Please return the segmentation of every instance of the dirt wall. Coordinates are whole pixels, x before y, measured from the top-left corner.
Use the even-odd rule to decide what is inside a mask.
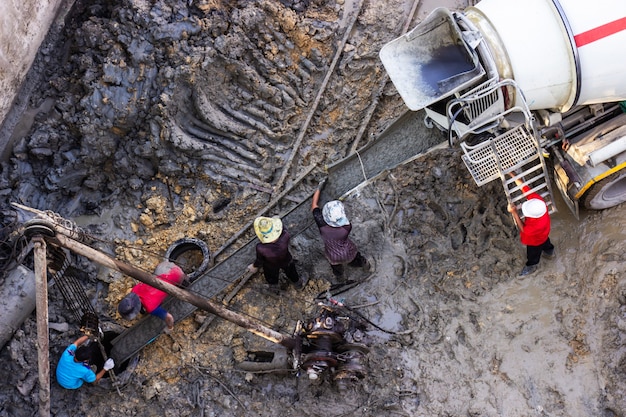
[[[0,3],[0,121],[2,125],[17,96],[36,55],[38,50],[50,27],[61,10],[65,10],[69,8],[66,0],[25,0],[21,1],[4,1]],[[0,143],[0,149],[4,149],[7,143]]]

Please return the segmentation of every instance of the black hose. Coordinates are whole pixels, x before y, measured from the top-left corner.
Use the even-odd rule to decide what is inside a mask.
[[[398,333],[384,329],[362,315],[362,314],[355,310],[342,303],[332,303],[334,308],[341,308],[346,310],[352,314],[356,315],[360,319],[370,325],[383,332],[388,334],[397,335]],[[320,300],[323,299],[328,300],[332,300],[333,298],[328,296],[328,292],[329,292],[334,288],[340,288],[353,284],[348,288],[344,288],[340,293],[347,291],[360,283],[356,281],[350,281],[348,282],[334,285],[328,290],[319,294],[316,299]],[[338,292],[333,295],[339,294]]]
[[[370,320],[363,316],[362,314],[355,310],[345,305],[342,305],[342,309],[343,307],[351,313],[356,315],[361,319],[372,326],[381,331],[388,334],[396,335],[399,333],[391,331],[390,331],[383,328],[374,323]]]
[[[347,291],[353,288],[360,283],[359,281],[349,280],[342,283],[330,285],[332,286],[329,289],[319,293],[315,298],[315,300],[323,300],[327,299],[329,294],[334,297]],[[334,292],[332,291],[341,289],[341,291]]]
[[[454,147],[453,146],[452,139],[452,128],[453,124],[460,113],[463,109],[465,105],[461,105],[458,110],[454,113],[452,117],[449,121],[448,134],[448,143],[450,148]]]

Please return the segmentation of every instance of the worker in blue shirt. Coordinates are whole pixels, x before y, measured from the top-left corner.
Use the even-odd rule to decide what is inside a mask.
[[[88,340],[88,336],[83,335],[65,349],[60,359],[56,369],[56,377],[59,384],[66,389],[76,389],[81,387],[84,382],[91,383],[96,383],[103,377],[105,373],[114,368],[114,361],[110,358],[105,361],[103,368],[96,374],[91,368],[91,363],[92,350],[84,344]]]

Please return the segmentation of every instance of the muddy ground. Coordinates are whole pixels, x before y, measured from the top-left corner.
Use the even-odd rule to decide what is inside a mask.
[[[152,2],[78,2],[37,63],[45,78],[30,100],[30,119],[15,136],[11,160],[2,165],[3,212],[8,220],[8,202],[17,201],[76,220],[124,260],[150,271],[169,244],[181,237],[198,237],[216,251],[233,235],[279,191],[294,186],[294,193],[270,213],[282,214],[314,189],[326,166],[348,155],[370,103],[379,102],[360,142],[364,144],[405,110],[392,85],[378,89],[384,74],[376,55],[382,45],[397,36],[411,7],[411,2],[365,1],[357,15],[359,1]],[[347,278],[360,284],[336,296],[371,322],[367,377],[344,393],[329,380],[316,385],[291,373],[248,373],[237,368],[246,351],[275,348],[271,343],[220,319],[200,333],[206,313],[198,311],[144,349],[118,392],[109,382],[68,392],[52,381],[52,416],[278,416],[625,416],[626,298],[624,251],[624,206],[573,218],[558,198],[551,237],[557,248],[557,259],[543,262],[537,274],[519,279],[524,256],[499,183],[477,188],[461,162],[458,150],[441,148],[381,175],[345,198],[355,241],[376,266],[373,273],[349,269]],[[279,297],[265,294],[262,276],[255,276],[231,303],[232,309],[260,319],[280,332],[291,333],[297,321],[317,312],[317,297],[335,284],[315,229],[293,237],[293,253],[311,278],[303,292],[288,288]],[[32,416],[38,409],[36,327],[33,315],[0,352],[5,377],[0,383],[0,416]],[[104,321],[125,327],[114,308],[134,280],[99,268],[78,257],[73,262],[85,271],[84,288]],[[50,359],[53,370],[64,347],[79,336],[78,325],[69,313],[57,288],[50,287]],[[295,144],[335,53],[334,46],[354,19],[355,24],[301,144]],[[422,18],[434,5],[423,1],[414,19]],[[311,173],[298,185],[294,180],[309,169]],[[463,8],[467,4],[450,1],[449,7]]]

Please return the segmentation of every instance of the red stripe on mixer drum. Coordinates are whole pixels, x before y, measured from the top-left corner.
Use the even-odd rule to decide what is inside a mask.
[[[616,20],[574,36],[574,39],[577,47],[581,47],[583,46],[615,34],[621,31],[626,30],[626,17]]]

